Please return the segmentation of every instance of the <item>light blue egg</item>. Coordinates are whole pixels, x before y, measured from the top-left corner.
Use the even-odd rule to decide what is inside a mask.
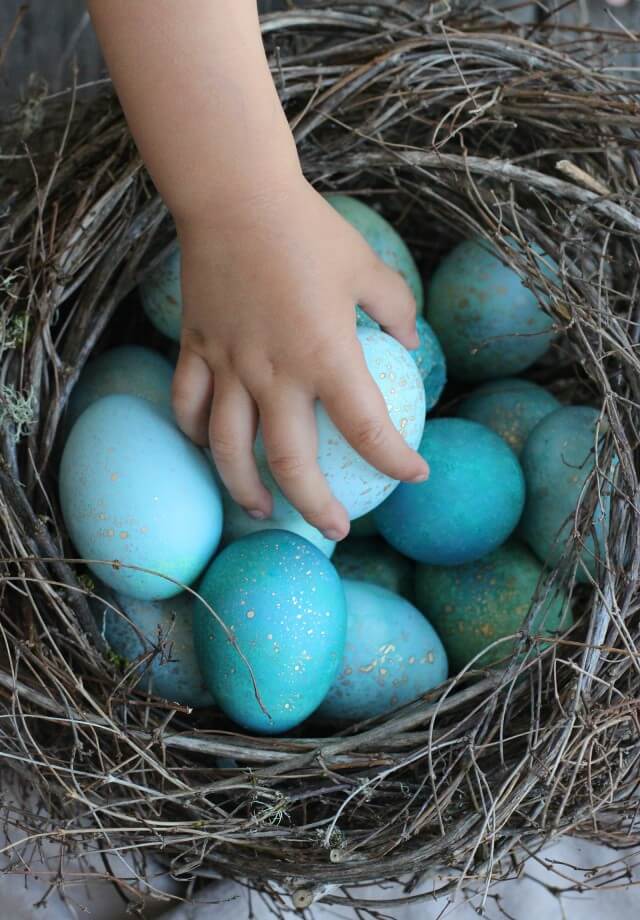
[[[429,480],[419,484],[402,484],[376,512],[376,521],[380,532],[388,542],[400,552],[420,562],[436,565],[457,565],[480,558],[500,546],[510,535],[518,523],[524,505],[525,489],[523,473],[515,454],[497,434],[478,423],[456,418],[440,418],[427,421],[419,452],[429,463],[431,470]]]
[[[83,370],[71,394],[65,416],[65,426],[68,431],[87,407],[104,396],[115,394],[126,394],[146,399],[171,415],[171,389],[173,369],[168,361],[159,353],[140,346],[128,345],[111,349],[90,360]]]
[[[236,647],[209,612],[200,605],[194,610],[194,635],[196,651],[205,680],[221,708],[236,723],[253,732],[278,734],[287,731],[304,720],[318,707],[332,683],[342,659],[346,632],[346,605],[342,584],[331,562],[309,542],[289,532],[272,530],[253,534],[235,542],[222,551],[209,567],[199,587],[199,592],[230,630],[235,640]],[[269,715],[263,712],[256,699],[249,669],[238,653],[240,648],[251,667],[261,699]]]
[[[182,317],[182,298],[180,277],[181,263],[179,247],[176,247],[163,262],[147,274],[139,286],[139,291],[144,311],[155,328],[168,337],[176,341],[180,340]]]
[[[59,479],[60,503],[70,538],[90,569],[114,591],[143,600],[155,600],[174,596],[198,578],[218,546],[222,527],[222,504],[211,466],[204,454],[177,429],[167,416],[146,400],[126,395],[110,395],[99,400],[87,408],[73,427],[63,450]],[[151,570],[179,582],[127,568],[127,564]],[[122,565],[105,565],[93,560],[117,561]]]
[[[458,406],[458,416],[486,425],[502,437],[519,456],[529,435],[541,419],[560,407],[560,403],[552,393],[530,381],[520,378],[506,378],[488,383],[473,390]]]
[[[196,708],[214,705],[213,697],[204,683],[194,650],[192,625],[194,597],[187,591],[175,597],[161,601],[142,601],[115,594],[112,602],[92,605],[98,610],[101,633],[112,650],[128,662],[134,662],[143,656],[145,660],[140,665],[141,676],[137,686],[167,700]]]
[[[379,586],[360,581],[345,579],[343,583],[347,602],[347,633],[344,655],[338,675],[316,714],[324,720],[353,722],[378,716],[414,700],[446,680],[448,673],[447,656],[441,641],[427,619],[408,601]]]
[[[556,566],[565,553],[574,525],[575,514],[586,483],[594,470],[599,412],[588,406],[565,406],[545,417],[530,434],[522,454],[522,463],[527,486],[527,499],[519,531],[541,561]],[[603,546],[607,531],[610,508],[610,488],[604,487],[602,501],[596,506],[593,522],[599,547]],[[592,535],[587,535],[581,558],[591,576],[596,574],[596,556],[600,555]],[[583,581],[589,580],[587,574],[578,566],[577,579]]]
[[[518,374],[539,359],[550,347],[554,334],[554,320],[541,309],[549,301],[545,293],[526,287],[517,272],[504,263],[492,246],[483,240],[473,239],[459,244],[443,259],[432,276],[428,291],[426,315],[443,348],[450,376],[461,381],[475,382]],[[539,272],[552,281],[557,281],[557,265],[535,245],[531,244]],[[517,251],[520,245],[513,240],[511,246]]]

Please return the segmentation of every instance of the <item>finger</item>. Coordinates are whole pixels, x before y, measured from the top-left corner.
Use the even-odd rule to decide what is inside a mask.
[[[428,475],[428,466],[422,457],[408,446],[390,419],[383,396],[370,375],[360,346],[354,341],[354,347],[340,359],[341,374],[325,374],[318,386],[319,397],[332,420],[356,451],[373,466],[393,479],[409,482],[423,481]]]
[[[181,347],[172,383],[172,402],[177,424],[186,435],[197,444],[206,446],[208,442],[208,423],[213,392],[213,375],[206,361],[188,348]]]
[[[380,324],[382,328],[410,350],[420,347],[416,327],[416,302],[410,288],[402,276],[379,259],[374,259],[371,270],[364,273],[360,281],[361,285],[358,296],[358,301],[367,314]]]
[[[317,462],[317,438],[313,398],[304,391],[291,388],[282,389],[260,405],[260,423],[269,465],[274,476],[283,493],[309,523],[323,533],[326,538],[335,541],[343,539],[349,533],[349,520],[345,509],[333,496]]]
[[[250,515],[258,520],[268,518],[272,512],[272,497],[260,479],[253,450],[257,426],[257,411],[254,401],[239,379],[229,373],[217,373],[209,425],[209,443],[216,467],[227,489],[235,501],[247,510]]]

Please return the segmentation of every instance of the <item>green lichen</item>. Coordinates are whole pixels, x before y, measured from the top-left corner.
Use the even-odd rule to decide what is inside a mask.
[[[1,384],[0,389],[0,427],[12,426],[14,430],[14,439],[17,443],[29,430],[34,418],[36,406],[35,392],[31,390],[26,395],[19,392],[12,386],[8,384]]]

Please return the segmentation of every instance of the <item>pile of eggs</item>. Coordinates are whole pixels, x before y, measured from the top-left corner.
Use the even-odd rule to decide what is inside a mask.
[[[285,733],[311,716],[330,727],[370,719],[419,698],[460,670],[503,665],[518,646],[524,623],[539,650],[571,625],[571,611],[565,594],[544,587],[544,568],[562,559],[585,485],[594,471],[600,413],[592,407],[562,405],[548,390],[520,376],[550,348],[555,330],[545,307],[548,290],[533,290],[490,244],[480,239],[461,242],[438,264],[426,291],[407,244],[378,212],[350,196],[330,195],[329,202],[360,231],[383,260],[404,275],[417,300],[420,347],[409,353],[356,306],[357,334],[367,365],[387,404],[393,424],[430,465],[430,478],[422,484],[398,484],[368,465],[341,436],[319,402],[316,411],[319,465],[353,522],[352,534],[337,547],[303,519],[277,488],[258,433],[254,450],[259,470],[275,501],[272,520],[252,520],[226,492],[208,454],[179,431],[171,407],[172,364],[161,352],[131,344],[103,352],[84,368],[66,410],[59,478],[60,504],[70,539],[97,581],[94,606],[105,640],[142,689],[188,707],[217,707],[242,729],[258,733]],[[178,249],[140,287],[140,300],[151,323],[168,338],[179,341],[181,324],[180,259]],[[583,547],[577,577],[593,575],[609,509],[605,495],[594,513],[592,534]],[[526,250],[551,291],[557,273],[553,261],[533,245]],[[446,411],[434,415],[449,375],[452,385]]]

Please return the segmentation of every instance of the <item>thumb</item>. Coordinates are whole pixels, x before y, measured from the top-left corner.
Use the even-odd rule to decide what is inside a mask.
[[[416,304],[415,299],[408,285],[400,274],[376,257],[372,266],[362,279],[358,302],[364,311],[378,323],[383,330],[395,338],[410,351],[420,346],[416,328]]]

